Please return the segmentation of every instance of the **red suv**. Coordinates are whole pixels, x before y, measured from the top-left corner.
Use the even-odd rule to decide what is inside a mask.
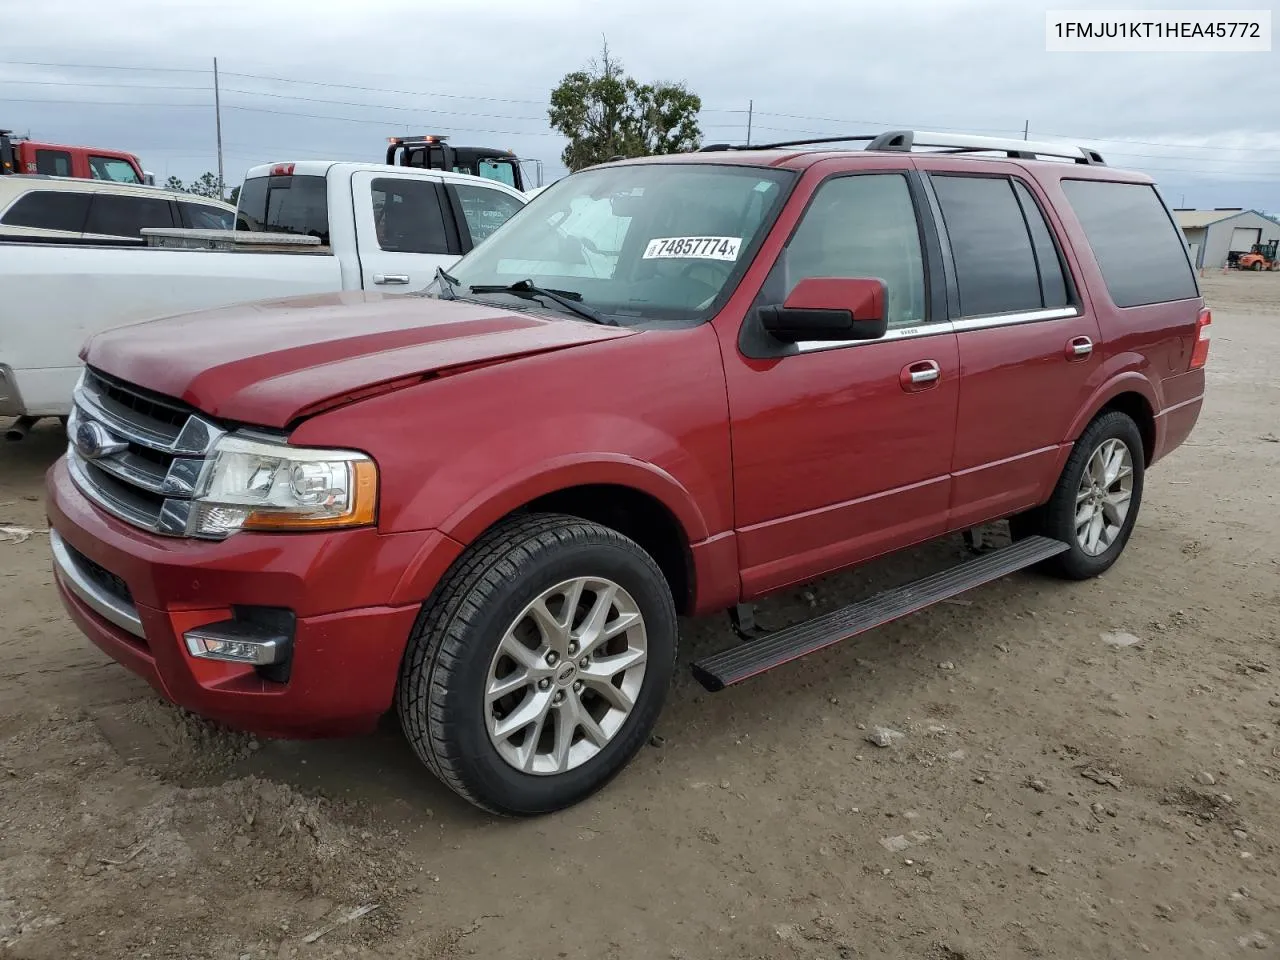
[[[1201,408],[1209,320],[1181,237],[1149,178],[1108,168],[1093,151],[1059,145],[901,132],[870,138],[866,148],[787,144],[609,163],[560,180],[417,297],[351,293],[254,304],[130,326],[91,339],[64,457],[49,471],[48,501],[57,584],[70,614],[94,642],[181,706],[241,728],[278,736],[366,731],[393,705],[418,755],[444,782],[473,803],[504,814],[540,814],[579,801],[613,777],[649,736],[676,664],[677,615],[734,610],[746,642],[693,665],[707,688],[715,690],[1032,563],[1072,579],[1096,576],[1117,560],[1136,522],[1145,469],[1188,437]],[[770,635],[751,634],[744,616],[754,598],[906,547],[1009,517],[1013,543],[906,586]]]

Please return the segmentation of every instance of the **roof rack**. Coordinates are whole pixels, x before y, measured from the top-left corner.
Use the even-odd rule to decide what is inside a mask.
[[[1022,140],[974,135],[902,130],[870,135],[837,136],[777,142],[757,145],[713,144],[702,147],[699,152],[738,150],[765,150],[791,147],[856,142],[866,142],[865,151],[911,152],[914,148],[931,148],[936,152],[959,154],[997,152],[1016,159],[1034,159],[1049,157],[1069,159],[1079,164],[1106,165],[1100,153],[1090,148],[1057,142]]]

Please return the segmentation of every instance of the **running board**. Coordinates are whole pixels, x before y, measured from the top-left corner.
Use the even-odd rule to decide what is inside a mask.
[[[715,692],[808,654],[853,637],[967,591],[1048,559],[1069,549],[1067,543],[1040,536],[1031,536],[1018,542],[918,580],[767,635],[705,658],[691,665],[695,677],[708,691]]]

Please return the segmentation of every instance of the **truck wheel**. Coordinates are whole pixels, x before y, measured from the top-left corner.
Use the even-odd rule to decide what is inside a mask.
[[[1251,265],[1251,269],[1255,271],[1260,271],[1264,269],[1264,265],[1262,261],[1256,261]]]
[[[1071,548],[1043,564],[1045,571],[1067,579],[1081,580],[1097,576],[1109,568],[1123,551],[1134,526],[1141,501],[1144,476],[1144,456],[1141,436],[1134,420],[1120,412],[1107,412],[1091,422],[1077,441],[1049,501],[1039,509],[1012,519],[1011,530],[1015,539],[1035,533],[1068,543]]]
[[[674,669],[678,632],[673,600],[661,569],[639,545],[611,529],[570,516],[542,514],[510,518],[489,531],[462,555],[426,602],[410,637],[397,689],[397,706],[403,728],[419,757],[444,783],[473,804],[501,815],[524,816],[550,812],[580,802],[614,777],[646,741],[661,708]]]

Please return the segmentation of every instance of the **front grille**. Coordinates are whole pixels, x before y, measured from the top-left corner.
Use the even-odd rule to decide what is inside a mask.
[[[76,389],[73,410],[68,422],[68,464],[72,478],[84,494],[109,513],[132,524],[164,535],[181,536],[189,535],[194,496],[207,459],[222,431],[188,405],[88,368]]]
[[[75,561],[81,572],[96,585],[117,599],[129,605],[134,605],[130,590],[124,580],[87,557],[64,541],[63,546]]]

